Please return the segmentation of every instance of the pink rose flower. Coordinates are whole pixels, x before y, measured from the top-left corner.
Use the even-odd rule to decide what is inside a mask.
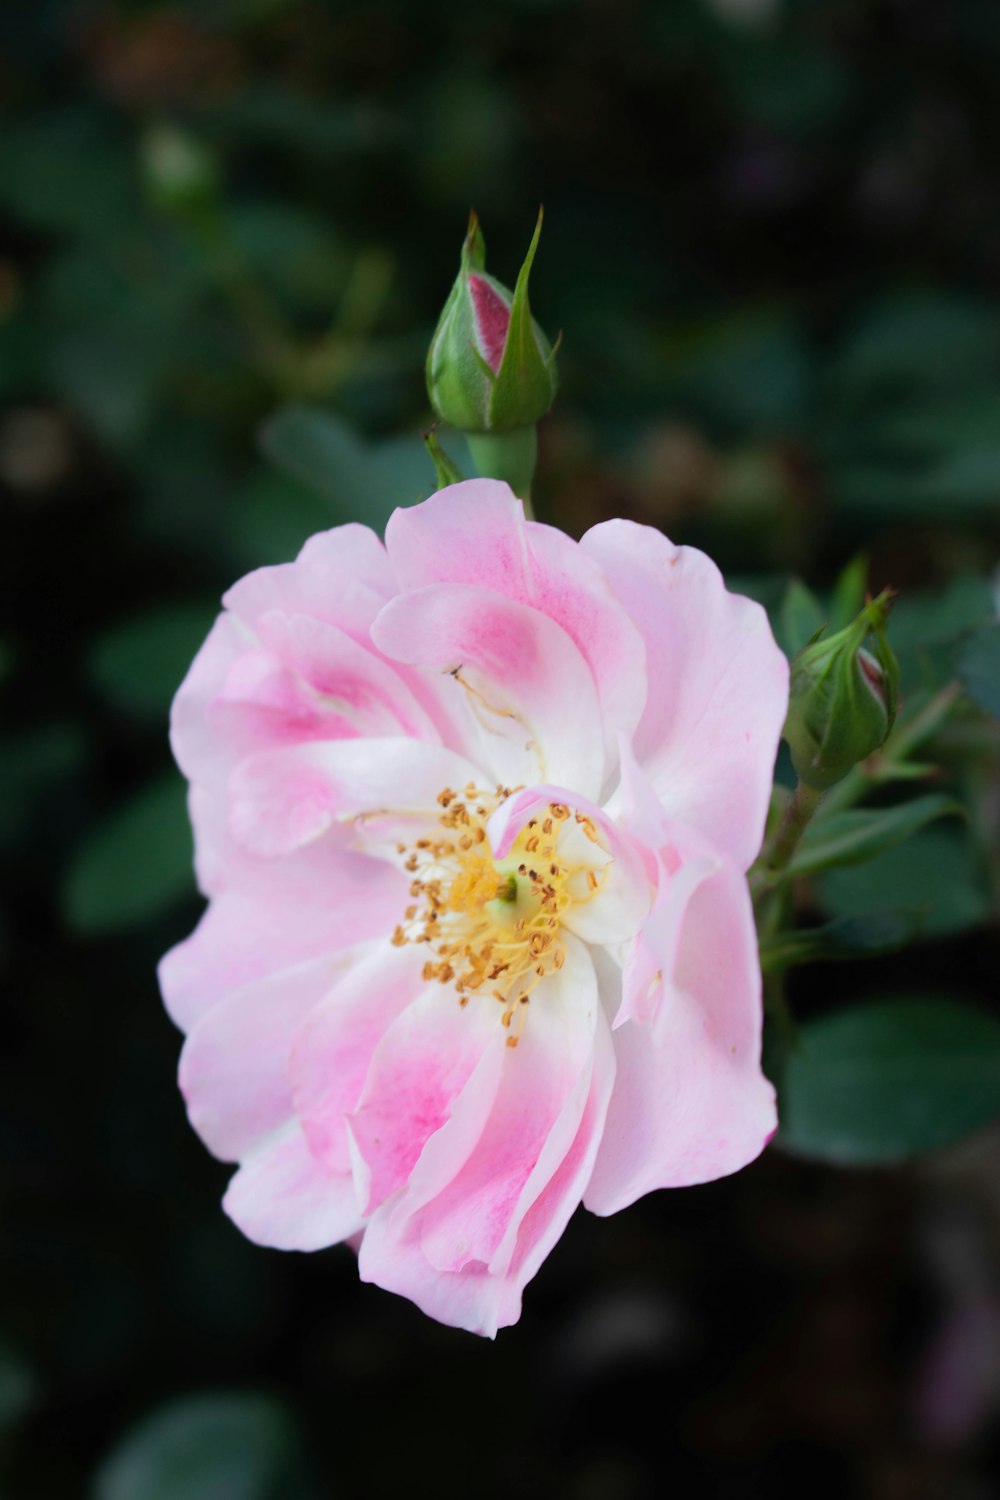
[[[530,521],[505,485],[473,479],[392,516],[385,541],[355,524],[312,537],[294,563],[251,573],[234,587],[175,699],[171,741],[189,786],[199,883],[210,903],[195,933],[164,957],[159,976],[169,1013],[186,1034],[179,1075],[192,1124],[217,1157],[240,1163],[223,1201],[230,1218],[257,1244],[309,1251],[349,1239],[358,1249],[361,1278],[402,1294],[440,1321],[490,1335],[519,1318],[522,1293],[579,1204],[607,1216],[653,1189],[704,1182],[737,1170],[758,1155],[775,1128],[774,1092],[760,1070],[761,990],[754,921],[744,874],[760,846],[787,695],[787,667],[758,604],[729,593],[710,559],[626,520],[597,526],[579,542]]]

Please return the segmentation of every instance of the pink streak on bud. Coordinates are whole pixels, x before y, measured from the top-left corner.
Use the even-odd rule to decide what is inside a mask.
[[[858,660],[863,675],[875,693],[880,699],[884,699],[884,676],[881,668],[866,651],[859,651]]]
[[[510,309],[496,290],[483,278],[477,275],[471,275],[468,280],[482,353],[494,373],[499,371],[510,320]]]

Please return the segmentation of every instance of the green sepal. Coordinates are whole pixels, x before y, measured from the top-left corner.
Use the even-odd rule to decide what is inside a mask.
[[[433,427],[422,435],[428,454],[434,466],[438,490],[463,481],[466,477],[447,453],[437,438],[436,429]]]
[[[552,351],[532,318],[529,301],[529,279],[540,238],[544,210],[540,207],[534,233],[515,285],[510,311],[510,321],[500,366],[493,383],[489,408],[489,427],[491,431],[502,432],[537,422],[550,408],[556,392],[556,377]]]

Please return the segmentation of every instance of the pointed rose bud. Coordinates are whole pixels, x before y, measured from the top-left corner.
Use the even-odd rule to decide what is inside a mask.
[[[528,299],[528,282],[541,231],[542,212],[513,293],[485,272],[485,245],[475,212],[471,214],[457,278],[443,310],[428,353],[426,370],[428,391],[433,410],[443,421],[466,432],[503,434],[535,424],[550,409],[556,393],[555,352],[532,317]]]
[[[798,777],[813,790],[824,791],[842,779],[857,764],[883,745],[894,723],[898,694],[899,668],[885,635],[885,625],[893,592],[886,590],[875,600],[866,604],[852,624],[826,639],[816,638],[801,651],[792,662],[789,710],[784,730]],[[863,645],[870,636],[872,650]]]

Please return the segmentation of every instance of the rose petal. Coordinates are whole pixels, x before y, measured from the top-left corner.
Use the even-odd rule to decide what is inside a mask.
[[[351,1175],[333,1173],[321,1166],[310,1151],[300,1124],[294,1121],[251,1152],[231,1180],[223,1201],[224,1210],[238,1227],[253,1242],[276,1249],[310,1251],[324,1248],[354,1235],[363,1225]]]
[[[672,816],[700,828],[718,848],[747,869],[760,848],[770,796],[776,751],[787,708],[788,663],[774,642],[764,610],[754,601],[729,593],[715,564],[697,549],[676,547],[656,530],[618,519],[593,528],[580,542],[585,553],[598,560],[644,638],[648,657],[649,700],[634,739],[635,754]]]
[[[639,633],[613,593],[602,571],[570,538],[555,528],[525,521],[522,504],[504,483],[487,479],[474,479],[445,488],[419,506],[397,510],[387,524],[386,545],[402,589],[415,590],[434,583],[472,584],[543,612],[570,636],[589,665],[594,679],[611,748],[619,732],[632,733],[641,718],[646,699],[645,648]]]
[[[519,781],[552,781],[574,786],[585,796],[598,796],[604,777],[600,711],[591,674],[580,653],[563,630],[544,614],[490,592],[462,584],[443,584],[394,598],[381,612],[372,629],[373,640],[387,657],[452,675],[455,695],[466,692],[473,757],[490,769],[495,780],[515,786]]]

